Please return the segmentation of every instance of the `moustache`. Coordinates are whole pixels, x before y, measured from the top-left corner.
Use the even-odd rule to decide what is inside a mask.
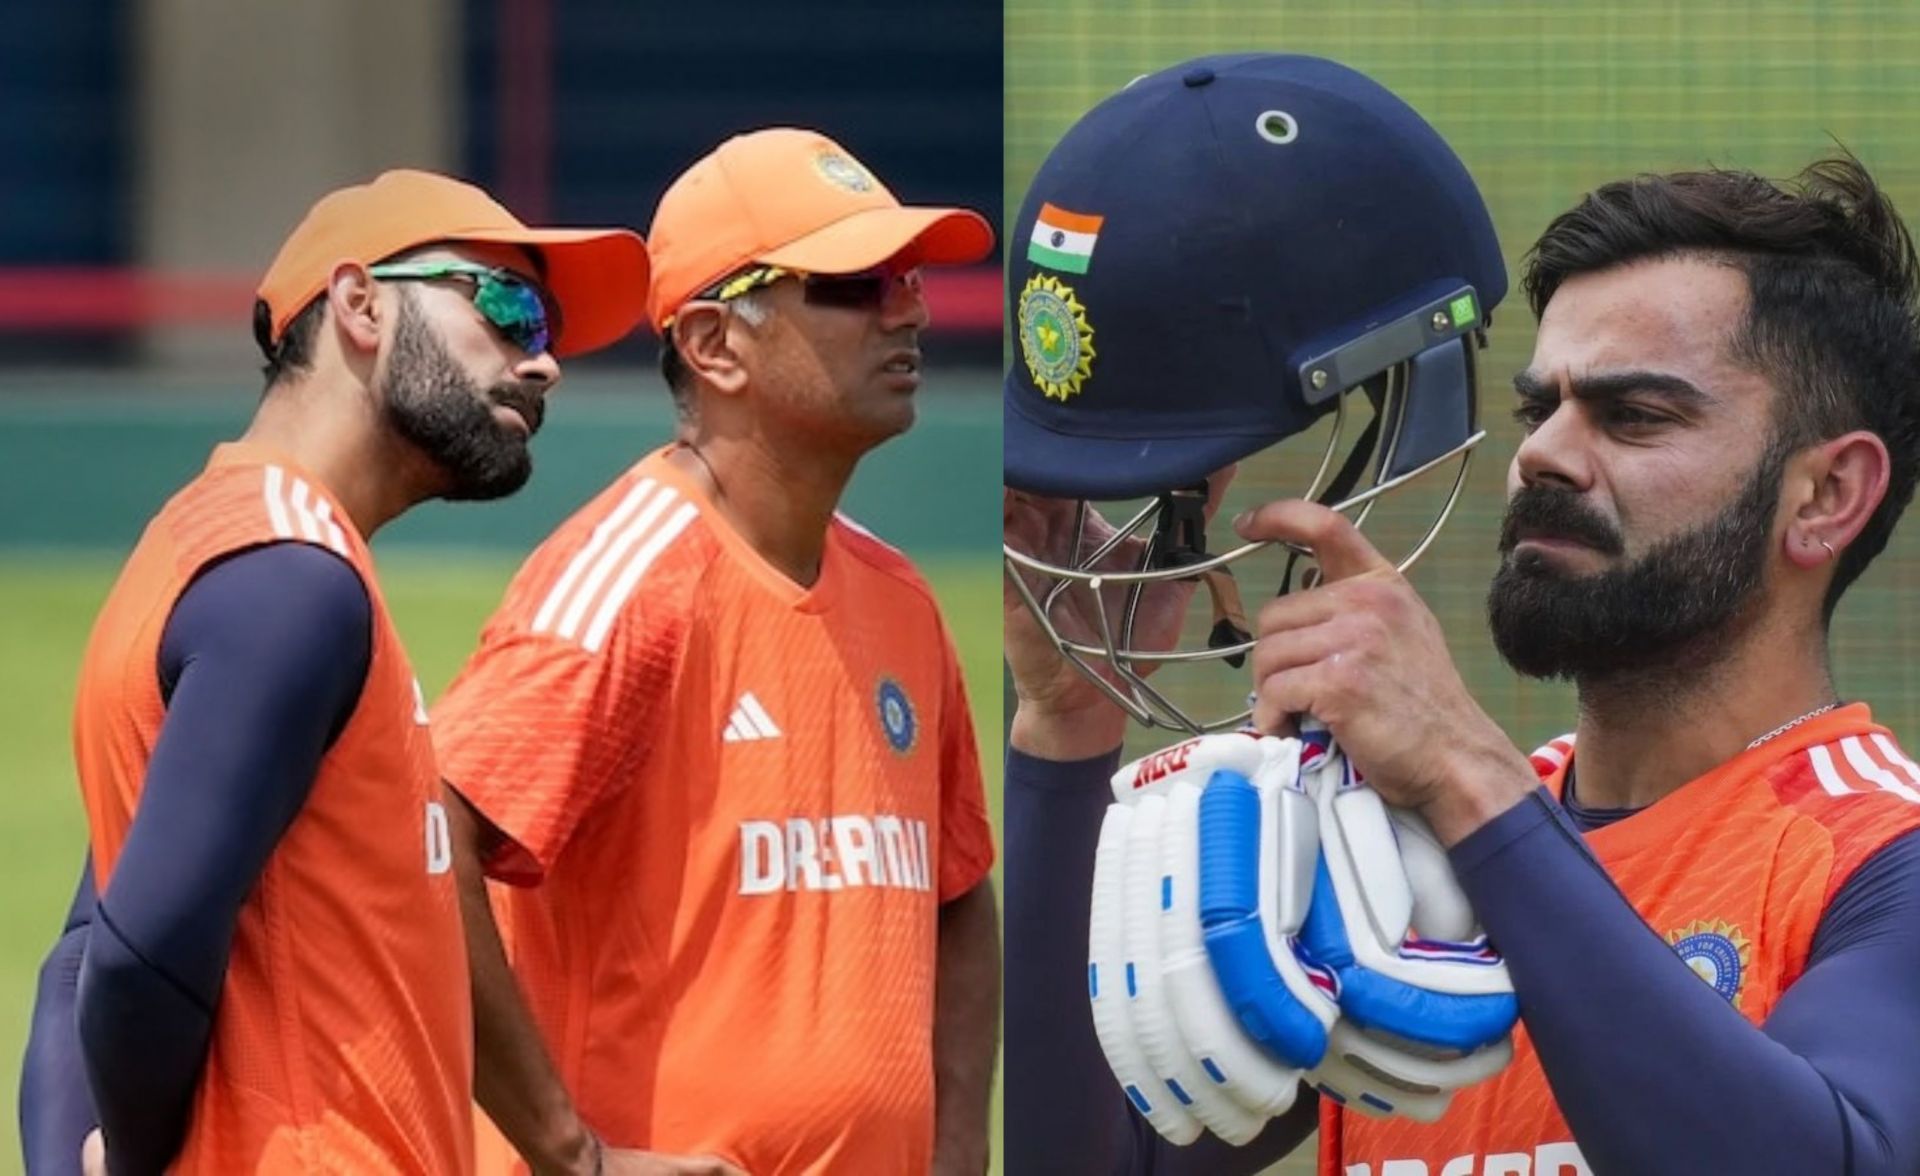
[[[544,398],[541,393],[523,384],[507,383],[494,386],[489,393],[489,398],[494,404],[514,410],[525,419],[530,435],[538,433],[544,418]]]
[[[1573,492],[1535,486],[1524,487],[1510,499],[1499,537],[1498,552],[1509,554],[1524,533],[1530,536],[1547,536],[1580,542],[1606,555],[1620,555],[1624,550],[1624,541],[1608,521]]]

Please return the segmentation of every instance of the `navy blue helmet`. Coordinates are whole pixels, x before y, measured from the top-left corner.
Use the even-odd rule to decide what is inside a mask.
[[[1153,532],[1139,568],[1093,570],[1104,552],[1079,550],[1064,564],[1007,548],[1010,575],[1057,644],[1091,674],[1095,658],[1120,682],[1101,684],[1138,719],[1197,730],[1229,723],[1198,724],[1145,685],[1139,664],[1196,656],[1131,649],[1130,608],[1096,644],[1064,638],[1048,615],[1070,583],[1147,583],[1213,573],[1255,547],[1210,555],[1198,517],[1208,475],[1304,431],[1331,412],[1342,418],[1306,494],[1338,509],[1354,508],[1419,474],[1455,461],[1454,497],[1476,441],[1475,357],[1508,279],[1490,215],[1471,177],[1450,147],[1411,107],[1365,75],[1328,60],[1298,55],[1238,54],[1200,58],[1139,79],[1087,113],[1057,144],[1032,180],[1012,236],[1005,291],[1017,346],[1004,389],[1004,482],[1009,489],[1047,497],[1096,501],[1154,500],[1123,529]],[[1242,630],[1215,632],[1211,655],[1235,659],[1252,644]],[[1364,428],[1345,428],[1350,403],[1371,419]],[[1453,504],[1451,497],[1413,554],[1424,550]],[[1332,460],[1341,435],[1358,436],[1344,461]],[[1036,595],[1029,584],[1036,576],[1056,581]]]

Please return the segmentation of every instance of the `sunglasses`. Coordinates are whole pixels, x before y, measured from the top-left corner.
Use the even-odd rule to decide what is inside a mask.
[[[887,263],[870,269],[848,274],[827,274],[807,273],[774,266],[756,266],[725,279],[697,296],[703,300],[726,302],[787,277],[794,277],[801,282],[804,299],[808,304],[840,309],[875,310],[882,306],[895,284],[904,281],[916,294],[922,286],[919,267]]]
[[[472,304],[488,322],[517,347],[531,356],[548,352],[558,331],[559,315],[545,291],[512,270],[457,261],[376,264],[367,270],[373,278],[385,280],[432,280],[455,279],[472,281]]]

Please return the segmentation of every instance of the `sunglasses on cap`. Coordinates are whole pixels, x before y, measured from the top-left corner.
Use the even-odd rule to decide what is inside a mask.
[[[755,266],[723,280],[697,296],[701,300],[726,302],[787,277],[800,280],[804,299],[808,304],[844,309],[873,310],[882,306],[895,283],[904,281],[917,292],[921,283],[918,266],[889,262],[867,270],[846,274],[807,273],[769,265]]]
[[[458,261],[431,262],[378,264],[368,268],[369,275],[381,280],[429,280],[458,279],[472,282],[472,303],[485,319],[518,348],[530,355],[547,353],[558,330],[559,314],[541,288],[511,270]]]

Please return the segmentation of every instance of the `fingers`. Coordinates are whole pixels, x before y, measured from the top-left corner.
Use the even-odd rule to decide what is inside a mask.
[[[1276,631],[1268,630],[1251,652],[1252,681],[1262,683],[1270,676],[1327,660],[1345,647],[1346,639],[1335,626],[1325,623]]]
[[[1288,499],[1267,504],[1238,516],[1234,522],[1235,532],[1248,541],[1287,542],[1311,549],[1319,565],[1323,581],[1337,581],[1374,572],[1395,572],[1395,566],[1377,551],[1348,518],[1337,512],[1308,500]]]
[[[81,1156],[82,1171],[85,1176],[105,1176],[107,1171],[104,1139],[101,1129],[97,1127],[90,1131],[84,1141]]]
[[[1259,680],[1251,720],[1256,730],[1264,734],[1289,734],[1294,731],[1294,716],[1309,714],[1332,726],[1338,722],[1323,713],[1323,681],[1328,661],[1317,661],[1272,674]]]

